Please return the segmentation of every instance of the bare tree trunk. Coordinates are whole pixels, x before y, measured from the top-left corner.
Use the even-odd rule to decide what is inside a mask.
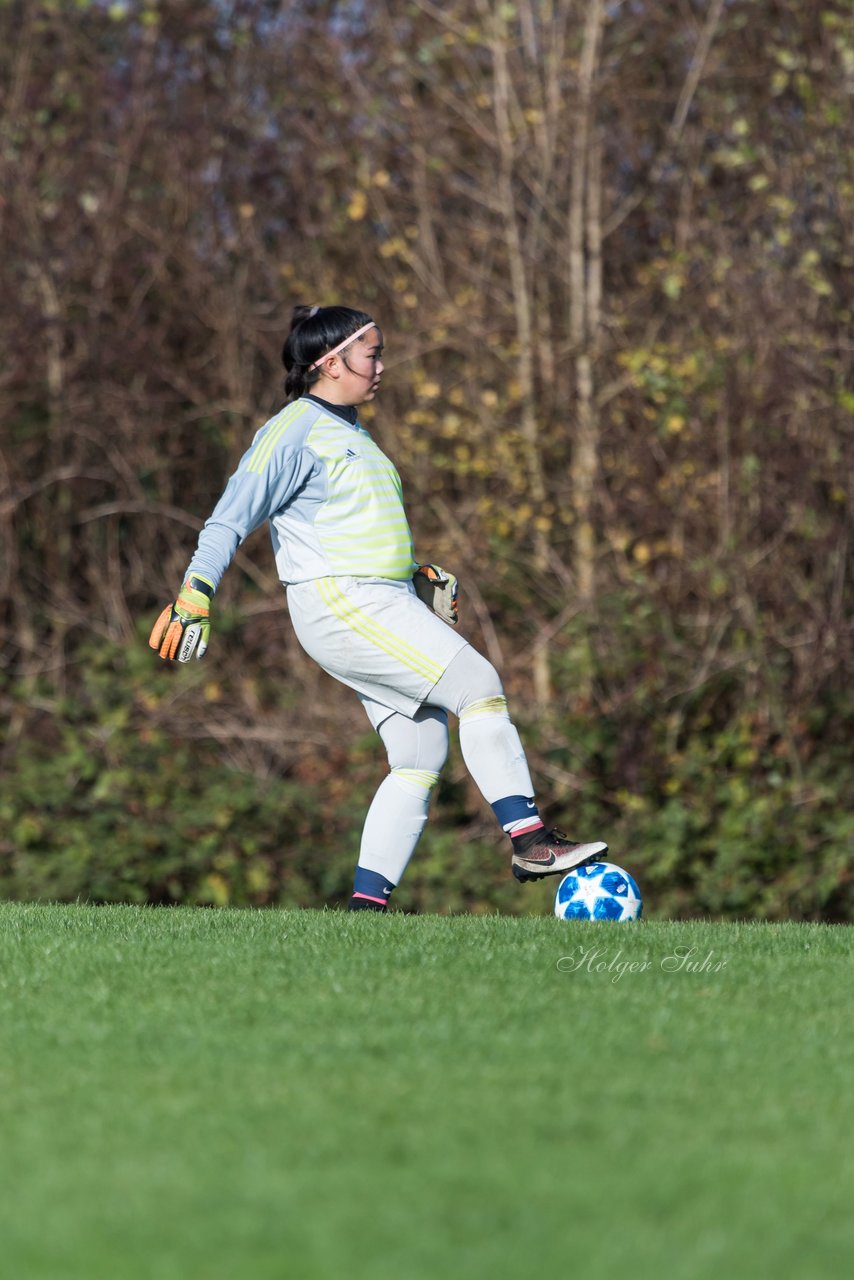
[[[574,569],[579,603],[585,611],[592,605],[595,591],[595,539],[593,525],[594,490],[599,450],[599,431],[594,372],[600,320],[602,287],[601,178],[601,137],[595,125],[594,83],[598,62],[604,14],[604,0],[594,0],[587,9],[579,74],[579,92],[575,123],[569,225],[570,292],[569,305],[569,333],[575,360],[575,429],[572,468],[572,498],[575,512]],[[578,677],[589,690],[590,663]]]
[[[535,347],[531,287],[523,249],[514,193],[514,159],[507,49],[506,21],[499,7],[494,16],[492,44],[495,116],[499,158],[498,197],[508,256],[514,314],[519,352],[518,375],[521,393],[521,432],[524,444],[530,499],[535,512],[542,512],[546,502],[546,488],[542,465],[534,372]],[[542,708],[549,704],[551,693],[549,646],[544,644],[534,650],[532,671],[535,701]],[[537,576],[545,576],[549,566],[549,546],[547,534],[535,520],[533,528],[533,567]]]

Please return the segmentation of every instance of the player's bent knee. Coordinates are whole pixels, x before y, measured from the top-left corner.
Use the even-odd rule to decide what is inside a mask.
[[[391,770],[416,769],[439,774],[446,760],[449,747],[448,723],[446,713],[438,708],[423,708],[411,719],[399,714],[389,718],[380,726],[380,735],[385,745]]]
[[[485,657],[469,646],[460,652],[449,665],[430,695],[430,703],[441,707],[461,718],[464,711],[473,704],[504,697],[504,688],[496,669]]]

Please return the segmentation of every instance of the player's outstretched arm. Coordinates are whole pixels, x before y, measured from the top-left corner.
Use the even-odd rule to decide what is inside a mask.
[[[211,602],[218,584],[229,565],[239,544],[255,529],[289,501],[318,465],[315,456],[294,443],[284,429],[268,449],[265,443],[269,431],[279,420],[274,418],[262,428],[230,478],[223,494],[201,532],[196,551],[187,570],[186,580],[176,601],[164,609],[151,632],[148,644],[165,659],[184,662],[204,656],[209,643]],[[260,448],[264,466],[255,463]]]
[[[163,659],[187,662],[194,656],[198,659],[203,658],[208,646],[211,626],[210,617],[212,599],[215,592],[215,586],[208,578],[194,573],[189,576],[175,602],[167,606],[158,617],[149,638],[149,644]]]
[[[424,564],[419,567],[413,577],[413,584],[419,597],[438,616],[451,625],[458,625],[458,582],[456,577],[434,564]]]

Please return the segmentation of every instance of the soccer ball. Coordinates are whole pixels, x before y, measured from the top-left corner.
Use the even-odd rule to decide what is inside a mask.
[[[554,910],[558,918],[568,920],[597,920],[626,921],[638,919],[642,911],[642,901],[638,885],[629,873],[618,866],[605,862],[592,862],[574,869],[562,879],[556,892]]]

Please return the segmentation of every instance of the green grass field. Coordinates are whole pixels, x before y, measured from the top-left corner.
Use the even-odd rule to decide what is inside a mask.
[[[537,1276],[674,1280],[848,1277],[854,1256],[852,931],[831,926],[646,922],[633,925],[568,925],[549,918],[369,916],[335,912],[253,911],[0,904],[0,1257],[9,1280],[219,1280],[226,1277],[379,1280]]]

